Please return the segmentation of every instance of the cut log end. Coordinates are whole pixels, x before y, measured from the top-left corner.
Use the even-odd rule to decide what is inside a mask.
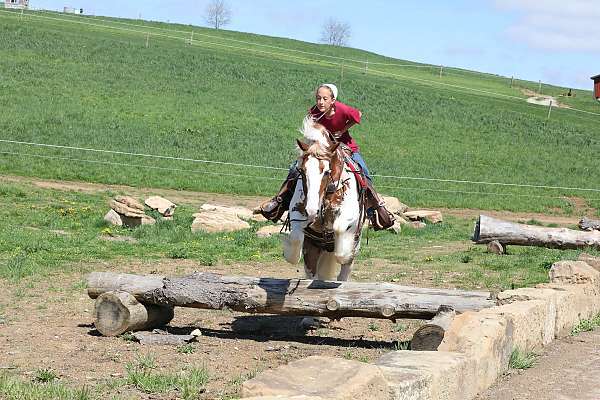
[[[94,313],[95,317],[94,323],[97,330],[104,336],[117,336],[128,331],[133,331],[151,328],[155,328],[167,324],[174,316],[174,310],[172,306],[146,305],[138,302],[132,294],[120,291],[102,293],[96,300]]]
[[[502,245],[499,241],[492,241],[487,244],[487,249],[489,253],[491,253],[499,255],[506,254],[506,247]]]
[[[411,350],[420,351],[436,351],[441,343],[447,330],[456,314],[456,312],[450,307],[441,305],[435,317],[428,323],[422,326],[415,332],[411,341]]]

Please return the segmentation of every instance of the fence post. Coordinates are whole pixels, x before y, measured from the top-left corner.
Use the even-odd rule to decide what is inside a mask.
[[[193,36],[194,32],[192,29],[190,38],[189,43],[191,46],[193,43]]]
[[[368,72],[368,63],[370,62],[366,61],[365,62],[365,74],[369,73]]]
[[[341,68],[341,79],[339,80],[342,80],[344,75],[344,64],[342,61]]]
[[[442,78],[443,72],[443,65],[440,65],[439,78]]]
[[[551,110],[552,112],[552,107],[553,103],[551,99],[550,102],[548,111],[547,118],[548,119],[550,118]]]
[[[145,47],[148,48],[149,46],[149,39],[150,35],[149,32],[147,32],[146,41]]]
[[[540,94],[542,93],[541,90],[542,85],[541,80],[539,80],[538,93]]]
[[[513,86],[514,78],[514,76],[511,77],[510,88],[514,87]]]

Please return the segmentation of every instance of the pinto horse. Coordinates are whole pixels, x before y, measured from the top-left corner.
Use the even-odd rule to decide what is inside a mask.
[[[344,151],[323,126],[313,121],[309,115],[304,120],[302,131],[305,141],[297,141],[300,154],[296,166],[300,174],[290,205],[289,212],[290,235],[283,242],[285,260],[293,264],[298,263],[302,254],[304,257],[304,267],[307,279],[347,281],[349,278],[354,260],[360,248],[360,237],[365,217],[364,204],[362,200],[361,177],[355,168],[348,168]],[[341,266],[338,274],[337,265]]]

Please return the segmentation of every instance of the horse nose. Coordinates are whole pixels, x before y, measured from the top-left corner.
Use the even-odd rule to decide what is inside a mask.
[[[312,223],[316,218],[318,211],[317,209],[307,208],[306,210],[307,214],[307,218],[309,223]]]

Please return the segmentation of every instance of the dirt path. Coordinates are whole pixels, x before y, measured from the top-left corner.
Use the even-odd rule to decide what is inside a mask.
[[[0,175],[0,182],[24,183],[41,188],[68,191],[77,191],[87,193],[120,192],[139,197],[153,195],[161,195],[176,203],[182,204],[199,205],[206,203],[243,206],[252,209],[267,199],[264,197],[209,193],[168,189],[146,188],[139,188],[122,185],[114,185],[69,181],[47,180],[28,177]],[[492,217],[518,222],[523,222],[534,219],[545,224],[556,224],[564,226],[577,224],[581,216],[594,214],[595,210],[587,207],[587,205],[578,201],[580,199],[573,199],[576,208],[572,216],[535,213],[499,211],[472,209],[454,209],[438,208],[443,214],[465,219],[475,219],[483,213]]]
[[[506,375],[493,387],[477,398],[478,400],[600,400],[600,328],[594,331],[583,333],[577,336],[555,341],[544,350],[544,354],[539,357],[534,367],[523,371],[512,371]]]

